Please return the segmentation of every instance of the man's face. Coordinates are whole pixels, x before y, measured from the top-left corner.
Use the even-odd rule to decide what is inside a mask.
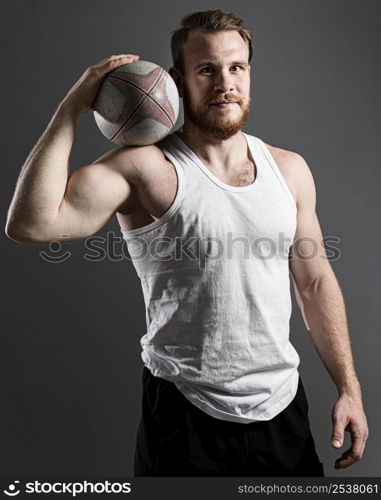
[[[237,31],[232,30],[213,33],[203,33],[193,29],[188,35],[188,39],[184,45],[184,55],[185,77],[183,81],[183,96],[185,119],[193,122],[199,129],[212,137],[224,141],[242,129],[248,117],[250,106],[250,67],[248,63],[249,50],[245,42]],[[231,101],[228,103],[215,105],[223,101]]]

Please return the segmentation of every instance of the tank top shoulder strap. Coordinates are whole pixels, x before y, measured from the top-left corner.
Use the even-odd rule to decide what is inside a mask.
[[[256,138],[259,143],[263,153],[264,157],[266,160],[267,164],[281,185],[295,212],[297,211],[296,203],[294,198],[283,175],[278,167],[274,158],[265,144],[260,138]]]
[[[162,152],[173,165],[177,172],[179,179],[183,185],[183,190],[189,191],[190,186],[197,187],[202,179],[197,169],[193,168],[192,162],[183,146],[181,139],[177,137],[174,132],[165,137],[165,138],[155,145],[160,148]]]
[[[155,144],[162,152],[167,158],[174,166],[180,181],[183,185],[185,180],[184,166],[183,163],[179,157],[178,151],[178,147],[173,136],[174,134],[172,133],[168,135],[163,139]]]
[[[172,163],[174,163],[175,167],[179,167],[183,170],[182,164],[178,157],[179,149],[178,143],[176,141],[175,134],[176,133],[172,132],[159,142],[155,144]]]

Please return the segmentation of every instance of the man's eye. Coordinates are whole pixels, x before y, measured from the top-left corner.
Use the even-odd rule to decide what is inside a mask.
[[[238,72],[243,69],[242,68],[242,67],[238,65],[235,65],[230,68],[231,69],[233,69],[233,72]],[[205,67],[201,69],[200,72],[209,72],[213,71],[213,68],[211,67]]]

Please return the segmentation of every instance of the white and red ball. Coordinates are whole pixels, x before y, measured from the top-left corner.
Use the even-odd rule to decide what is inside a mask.
[[[179,96],[176,85],[169,73],[159,66],[151,62],[140,60],[118,67],[107,75],[100,88],[93,106],[95,120],[103,135],[115,144],[123,146],[140,146],[154,144],[168,135],[175,125],[179,111]]]

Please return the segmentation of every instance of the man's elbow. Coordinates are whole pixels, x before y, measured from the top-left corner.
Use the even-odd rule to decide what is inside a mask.
[[[18,226],[7,223],[5,227],[5,233],[8,238],[16,242],[21,243],[27,244],[38,243],[46,243],[45,239],[42,234],[35,230],[25,230]]]
[[[314,298],[324,287],[333,285],[337,286],[337,279],[330,265],[326,267],[326,268],[319,273],[305,280],[297,285],[298,289],[300,295],[303,300],[310,300]]]

